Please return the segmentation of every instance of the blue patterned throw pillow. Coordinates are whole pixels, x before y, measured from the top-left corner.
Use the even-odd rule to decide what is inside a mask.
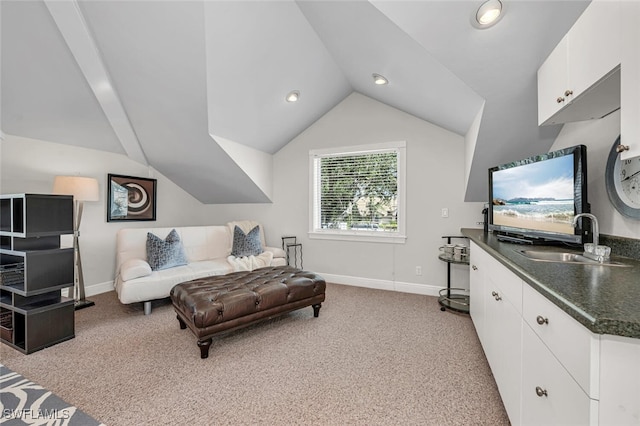
[[[148,263],[153,271],[165,269],[188,264],[182,243],[176,230],[174,228],[164,240],[160,238],[152,233],[148,232],[147,237],[146,247]]]
[[[241,257],[253,255],[258,255],[263,252],[260,236],[260,229],[257,225],[246,234],[242,230],[237,224],[234,228],[233,244],[232,249],[232,256]]]

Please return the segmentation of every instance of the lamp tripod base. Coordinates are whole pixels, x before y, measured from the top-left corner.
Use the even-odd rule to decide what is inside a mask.
[[[85,300],[76,300],[74,305],[76,311],[82,309],[95,305],[95,302],[89,300],[83,299]]]

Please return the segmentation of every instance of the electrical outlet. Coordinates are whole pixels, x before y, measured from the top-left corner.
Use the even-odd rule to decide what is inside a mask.
[[[448,208],[442,208],[441,212],[441,216],[444,218],[448,218],[449,216],[449,212]]]
[[[417,276],[421,276],[422,274],[422,268],[421,266],[417,266],[416,265],[415,272]]]

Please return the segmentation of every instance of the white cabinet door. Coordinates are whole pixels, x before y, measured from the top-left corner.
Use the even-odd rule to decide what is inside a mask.
[[[484,269],[482,259],[488,255],[474,243],[470,242],[470,315],[480,341],[484,346],[485,305],[484,296]]]
[[[620,102],[621,108],[621,143],[628,146],[629,150],[621,154],[621,159],[628,159],[640,156],[640,37],[640,1],[629,1],[621,3],[622,26],[622,32],[624,36],[621,43],[622,57],[621,98]]]
[[[523,282],[501,265],[495,264],[485,271],[484,279],[485,303],[485,353],[490,365],[506,410],[512,423],[518,423],[520,418],[521,360],[522,353],[521,342],[522,325],[521,314],[508,297],[502,286],[521,286]],[[505,272],[512,276],[505,282]]]
[[[522,321],[521,317],[522,281],[514,274],[478,246],[472,242],[470,264],[471,316],[496,382],[506,410],[512,423],[517,424],[520,418],[521,358],[521,333]]]
[[[555,121],[544,123],[568,103],[564,94],[569,87],[568,76],[567,51],[567,37],[564,37],[545,61],[539,69],[537,74],[538,84],[538,125],[554,124]]]
[[[630,338],[619,336],[603,335],[601,347],[600,392],[599,412],[601,425],[640,425],[640,339]]]
[[[524,324],[523,329],[522,420],[522,425],[543,425],[547,426],[558,425],[586,425],[597,422],[597,401],[590,399],[568,373],[549,350],[528,325]]]
[[[568,40],[567,57],[569,77],[569,88],[573,93],[574,99],[619,65],[621,61],[620,47],[622,38],[621,29],[620,2],[602,1],[592,1],[568,33]]]

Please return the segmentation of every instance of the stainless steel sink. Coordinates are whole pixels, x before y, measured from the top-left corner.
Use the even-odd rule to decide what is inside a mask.
[[[592,265],[610,266],[627,267],[628,265],[618,262],[610,261],[602,263],[588,258],[578,253],[570,252],[561,252],[541,250],[516,250],[516,252],[532,260],[545,262],[568,263]]]

